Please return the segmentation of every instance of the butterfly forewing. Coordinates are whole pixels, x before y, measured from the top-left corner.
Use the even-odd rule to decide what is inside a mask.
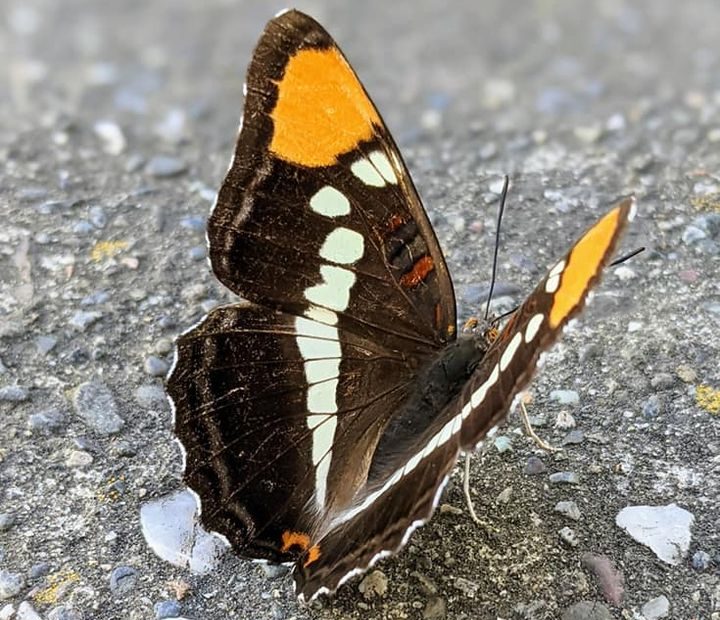
[[[244,119],[233,162],[222,186],[208,226],[212,267],[220,280],[233,291],[251,301],[298,315],[316,310],[333,314],[341,326],[373,339],[384,338],[389,348],[416,349],[421,355],[455,337],[455,299],[444,258],[399,153],[377,111],[334,41],[315,20],[292,10],[271,21],[260,40],[249,69]]]

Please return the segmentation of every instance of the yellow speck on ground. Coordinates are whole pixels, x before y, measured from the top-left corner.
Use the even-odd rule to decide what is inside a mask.
[[[695,208],[701,211],[709,211],[711,212],[720,213],[720,192],[714,192],[706,195],[692,197],[690,201]]]
[[[717,414],[720,413],[720,390],[711,387],[706,385],[699,385],[696,390],[696,401],[699,407],[713,414]]]
[[[120,240],[114,240],[110,241],[98,241],[91,250],[90,255],[91,260],[95,262],[99,262],[104,259],[113,257],[128,247],[128,242]]]
[[[53,574],[48,577],[48,585],[44,588],[36,592],[33,597],[38,604],[47,605],[53,605],[57,603],[65,592],[70,584],[80,581],[80,575],[75,571],[63,571]]]

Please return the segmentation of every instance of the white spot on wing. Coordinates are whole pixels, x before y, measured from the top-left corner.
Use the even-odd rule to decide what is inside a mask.
[[[350,202],[340,191],[330,186],[325,186],[319,190],[311,199],[309,204],[312,210],[319,214],[329,217],[336,217],[350,214]]]
[[[508,344],[501,357],[499,365],[500,367],[500,371],[504,371],[509,365],[516,353],[522,341],[522,333],[517,332]]]
[[[385,154],[381,151],[374,151],[369,157],[369,159],[382,176],[388,183],[395,184],[397,183],[397,177],[391,163],[390,162]]]
[[[329,325],[336,325],[338,318],[336,313],[330,310],[316,306],[311,306],[303,312],[307,318]]]
[[[309,385],[307,395],[307,407],[310,412],[317,413],[333,413],[337,412],[336,391],[339,380],[335,379]]]
[[[340,358],[332,359],[316,359],[305,362],[304,367],[306,378],[309,384],[313,384],[328,380],[337,378],[339,374],[339,370]]]
[[[386,183],[385,178],[381,175],[373,164],[368,160],[363,158],[352,164],[351,169],[352,173],[366,185],[377,187],[383,187]]]
[[[555,275],[548,278],[546,282],[545,288],[545,292],[551,294],[555,292],[558,288],[560,280],[560,275]]]
[[[487,380],[472,394],[470,403],[471,409],[466,412],[465,408],[463,408],[462,414],[465,419],[470,414],[471,410],[477,408],[483,401],[487,393],[487,392],[498,379],[499,375],[499,366],[496,364]]]
[[[354,285],[356,278],[354,273],[344,268],[327,265],[321,265],[320,269],[320,273],[324,281],[322,284],[317,285],[307,288],[304,293],[306,298],[311,302],[338,311],[342,311],[346,310],[349,304],[349,296],[351,287]]]
[[[319,252],[321,257],[331,262],[343,264],[351,264],[356,262],[363,256],[364,250],[364,240],[362,235],[350,229],[343,227],[339,227],[328,234]]]
[[[530,343],[534,339],[537,334],[540,327],[544,319],[543,313],[536,314],[529,320],[524,333],[524,339],[526,343]]]

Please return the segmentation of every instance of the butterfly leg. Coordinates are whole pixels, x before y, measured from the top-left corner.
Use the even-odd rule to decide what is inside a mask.
[[[537,446],[546,451],[553,452],[561,451],[561,448],[553,446],[545,441],[537,435],[532,427],[524,402],[520,399],[520,415],[527,435],[535,442]]]

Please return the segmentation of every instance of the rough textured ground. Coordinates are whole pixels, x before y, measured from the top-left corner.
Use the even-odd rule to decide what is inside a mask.
[[[295,604],[288,576],[272,577],[229,554],[214,573],[200,577],[160,561],[147,547],[138,527],[141,503],[180,487],[181,462],[158,386],[172,356],[170,340],[227,295],[209,274],[204,257],[204,219],[228,162],[240,112],[243,74],[257,35],[280,4],[260,2],[94,2],[90,0],[4,0],[0,5],[0,216],[0,599],[2,618],[144,618],[175,615],[190,618],[633,618],[649,600],[665,595],[673,619],[720,618],[720,418],[719,325],[720,215],[720,5],[715,1],[611,1],[461,2],[365,3],[303,2],[298,5],[324,23],[345,49],[395,134],[434,221],[457,286],[461,317],[477,311],[488,279],[499,178],[509,172],[513,183],[503,235],[500,281],[516,304],[566,246],[618,196],[635,192],[640,212],[623,248],[647,245],[646,253],[608,275],[590,308],[554,352],[532,387],[530,413],[545,419],[538,432],[558,445],[574,430],[562,453],[543,454],[510,423],[500,432],[513,441],[508,452],[489,444],[472,463],[472,488],[485,528],[472,524],[463,503],[458,470],[442,500],[447,506],[373,577],[382,593],[351,583],[330,602],[303,608]],[[624,506],[675,502],[695,515],[689,553],[676,567],[665,563],[615,525],[615,516]],[[589,552],[605,557],[625,579],[621,601],[617,583],[605,586],[581,558]],[[579,521],[553,509],[561,499],[577,503]],[[530,476],[525,467],[532,455],[542,458],[547,471]],[[577,473],[577,484],[551,483],[550,473]],[[557,533],[566,526],[574,530],[574,547]],[[570,413],[576,427],[556,428]],[[181,581],[190,590],[173,604]]]

